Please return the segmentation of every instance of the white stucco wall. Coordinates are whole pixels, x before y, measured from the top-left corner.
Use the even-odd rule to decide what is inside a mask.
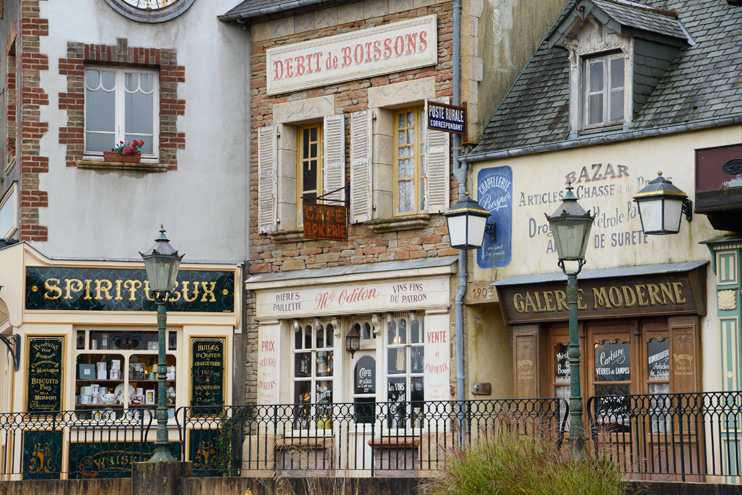
[[[49,122],[49,132],[41,139],[40,155],[50,157],[49,172],[40,176],[40,190],[48,192],[49,208],[40,208],[40,224],[49,228],[48,242],[33,244],[48,256],[125,258],[138,258],[138,252],[149,248],[162,222],[174,246],[190,260],[247,260],[247,234],[249,131],[247,127],[246,86],[247,34],[241,26],[222,23],[216,18],[239,3],[234,0],[196,0],[190,9],[178,18],[162,24],[137,23],[118,14],[103,0],[75,0],[74,4],[56,1],[40,2],[41,18],[49,19],[49,36],[40,38],[40,52],[49,56],[49,70],[41,72],[41,86],[49,96],[49,106],[41,106],[41,122]],[[177,131],[186,133],[186,149],[177,151],[178,169],[164,173],[148,173],[90,170],[65,166],[65,145],[59,144],[59,128],[67,124],[66,111],[59,110],[59,92],[67,92],[67,78],[59,74],[59,59],[67,57],[67,42],[115,45],[117,38],[128,38],[128,46],[177,50],[177,64],[185,67],[186,82],[178,84],[178,98],[186,101],[185,116],[178,116]]]

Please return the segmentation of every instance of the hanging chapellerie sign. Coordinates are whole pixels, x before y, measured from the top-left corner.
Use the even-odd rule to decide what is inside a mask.
[[[225,360],[226,338],[191,338],[191,354],[192,358],[191,381],[192,385],[191,394],[191,406],[220,406],[224,404],[225,376]],[[204,411],[195,411],[196,415]]]
[[[62,388],[64,368],[64,348],[65,336],[51,337],[40,337],[28,336],[28,343],[27,411],[34,412],[59,411],[62,407]]]
[[[149,290],[149,283],[145,270],[72,267],[39,267],[26,267],[26,310],[83,311],[156,311],[154,297]],[[213,313],[234,312],[235,277],[233,271],[179,270],[175,287],[168,300],[168,312],[206,312]]]

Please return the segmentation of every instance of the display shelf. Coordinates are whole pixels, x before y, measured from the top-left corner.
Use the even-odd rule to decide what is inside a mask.
[[[124,381],[123,379],[117,380],[107,380],[87,379],[77,379],[76,382],[87,382],[114,383],[123,383]]]
[[[156,379],[154,380],[146,379],[142,379],[134,380],[130,379],[129,382],[132,383],[157,383],[160,381]],[[176,381],[176,380],[166,380],[166,382],[173,383],[177,382]]]
[[[85,409],[88,408],[104,409],[109,408],[123,408],[124,404],[76,404],[76,409],[79,408]]]

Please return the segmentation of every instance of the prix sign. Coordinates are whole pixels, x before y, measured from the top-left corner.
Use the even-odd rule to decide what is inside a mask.
[[[437,19],[435,14],[412,20],[393,23],[386,25],[284,46],[268,49],[266,55],[267,94],[271,95],[397,72],[437,64]]]

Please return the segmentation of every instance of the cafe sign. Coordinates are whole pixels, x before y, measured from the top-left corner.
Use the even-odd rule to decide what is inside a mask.
[[[354,29],[348,33],[332,36],[323,36],[313,40],[272,48],[266,50],[266,76],[267,94],[272,95],[393,73],[437,64],[437,15],[430,15],[411,20],[392,23],[370,29]]]
[[[658,315],[705,314],[705,268],[701,267],[688,272],[656,274],[634,277],[599,278],[579,280],[578,309],[580,319]],[[569,318],[566,294],[566,281],[514,285],[496,285],[503,315],[507,325],[544,321],[563,321]]]
[[[347,224],[347,206],[307,203],[303,203],[303,217],[304,237],[307,239],[339,240],[344,241],[348,239]]]

